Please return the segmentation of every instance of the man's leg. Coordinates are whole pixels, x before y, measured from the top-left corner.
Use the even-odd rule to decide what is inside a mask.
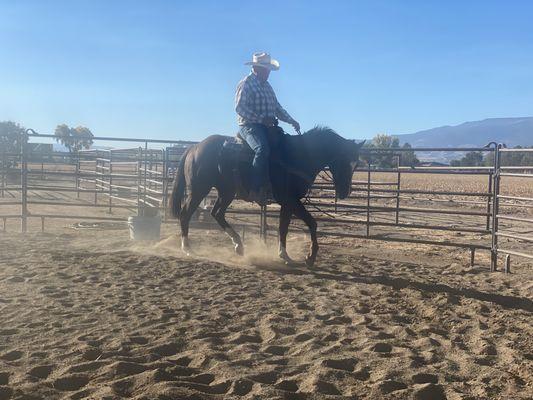
[[[251,188],[255,193],[259,193],[263,189],[264,189],[269,181],[268,170],[269,157],[270,151],[267,136],[267,129],[264,125],[258,124],[247,124],[241,128],[240,135],[248,144],[254,152],[255,154],[252,165],[252,179]]]

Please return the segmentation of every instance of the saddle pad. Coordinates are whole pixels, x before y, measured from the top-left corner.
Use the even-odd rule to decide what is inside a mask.
[[[222,153],[222,157],[233,161],[242,162],[251,162],[253,157],[253,153],[249,146],[239,137],[232,137],[225,140],[223,144]]]

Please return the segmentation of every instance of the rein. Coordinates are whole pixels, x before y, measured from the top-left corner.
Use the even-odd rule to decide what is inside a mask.
[[[318,206],[312,203],[311,202],[310,196],[311,188],[310,189],[306,195],[304,204],[312,207],[322,214],[326,215],[331,218],[335,219],[336,217],[332,214],[326,211],[325,211]],[[328,171],[324,169],[324,170],[321,171],[324,172],[327,177],[326,181],[330,182],[333,182],[333,178]]]

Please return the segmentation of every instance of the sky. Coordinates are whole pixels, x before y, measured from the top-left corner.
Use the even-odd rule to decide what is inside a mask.
[[[306,130],[317,124],[330,126],[345,137],[357,139],[370,138],[378,133],[399,134],[493,117],[533,116],[533,1],[433,1],[429,0],[365,1],[251,1],[117,1],[80,0],[52,1],[0,0],[0,121],[11,120],[42,133],[53,133],[56,124],[85,125],[97,136],[197,140],[214,133],[232,135],[238,130],[233,102],[236,83],[250,71],[244,64],[254,51],[268,51],[281,63],[280,70],[272,73],[270,79],[280,103]]]

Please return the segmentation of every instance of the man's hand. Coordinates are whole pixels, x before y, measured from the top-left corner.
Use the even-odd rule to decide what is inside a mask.
[[[300,135],[301,135],[300,126],[298,122],[297,121],[293,121],[292,125],[295,131]]]

